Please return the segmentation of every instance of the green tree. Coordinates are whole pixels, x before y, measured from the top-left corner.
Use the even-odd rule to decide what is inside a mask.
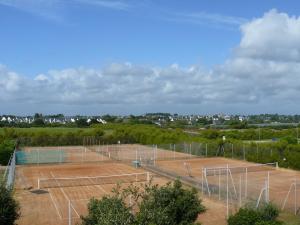
[[[19,210],[20,209],[18,203],[14,200],[13,195],[11,190],[5,188],[7,187],[3,186],[5,185],[0,183],[0,224],[10,225],[14,225],[16,220],[18,219],[20,215]]]
[[[177,180],[172,184],[170,183],[163,187],[153,186],[147,189],[146,193],[143,197],[143,199],[140,205],[140,210],[137,215],[137,220],[138,224],[151,225],[153,224],[158,225],[182,225],[193,224],[197,218],[198,214],[204,212],[205,209],[197,195],[197,191],[194,189],[189,190],[183,188],[181,182]]]
[[[292,136],[286,136],[281,139],[281,140],[285,141],[289,144],[297,144],[298,142],[297,138]]]
[[[82,217],[82,225],[130,225],[134,224],[134,215],[130,212],[130,208],[126,206],[122,198],[116,196],[110,197],[106,196],[99,200],[95,199],[91,199],[88,205],[88,214],[86,217]]]
[[[235,214],[230,216],[228,220],[227,219],[228,225],[279,225],[283,224],[282,222],[277,220],[278,214],[279,216],[279,211],[274,205],[270,203],[271,204],[266,204],[259,208],[258,209],[251,207],[240,208],[238,212]]]
[[[199,213],[202,213],[205,209],[198,197],[196,189],[184,189],[180,181],[176,181],[172,184],[170,183],[164,186],[160,187],[156,185],[148,184],[138,186],[130,185],[128,188],[121,190],[121,185],[118,185],[113,191],[114,195],[105,197],[100,200],[92,199],[88,206],[88,214],[86,217],[82,217],[82,225],[142,225],[193,225]],[[129,196],[131,197],[131,205],[127,206],[125,203]]]
[[[0,165],[7,165],[8,162],[10,158],[12,153],[13,153],[15,144],[14,141],[8,140],[4,140],[0,145]]]
[[[79,127],[87,127],[88,125],[87,121],[86,120],[86,119],[81,118],[77,120],[76,121],[76,125]]]

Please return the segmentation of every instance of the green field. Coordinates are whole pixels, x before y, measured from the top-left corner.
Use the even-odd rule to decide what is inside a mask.
[[[91,132],[97,128],[84,128],[70,127],[72,128],[66,127],[32,127],[30,128],[13,128],[18,134],[19,132],[26,133],[37,133],[42,132],[50,134],[53,133],[66,133],[73,132],[71,133],[80,132],[80,131],[86,133]],[[104,128],[103,130],[105,133],[105,135],[109,135],[112,134],[113,130],[109,128]],[[3,135],[4,133],[4,129],[7,129],[5,128],[0,128],[0,135]]]
[[[39,132],[43,131],[48,133],[55,132],[70,132],[83,131],[92,130],[95,128],[76,128],[58,127],[34,127],[30,128],[12,128],[18,132],[20,131],[23,132]],[[0,134],[3,134],[5,128],[0,128]]]

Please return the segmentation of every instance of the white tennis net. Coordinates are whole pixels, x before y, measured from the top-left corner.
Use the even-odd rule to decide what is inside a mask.
[[[248,172],[252,172],[269,171],[274,170],[278,168],[278,163],[276,162],[272,163],[270,163],[251,165],[238,166],[230,167],[207,167],[203,168],[203,172],[204,172],[206,176],[223,175],[227,173],[227,169],[231,174],[235,174]]]
[[[99,185],[108,184],[126,183],[143,182],[149,182],[150,180],[150,174],[149,172],[146,172],[142,173],[137,173],[125,174],[113,175],[89,177],[63,177],[43,178],[39,178],[38,181],[38,189],[49,188],[62,187],[83,186]]]

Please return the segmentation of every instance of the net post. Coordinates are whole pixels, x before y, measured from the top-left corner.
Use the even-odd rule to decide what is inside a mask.
[[[279,167],[278,162],[276,162],[276,169],[280,168]]]

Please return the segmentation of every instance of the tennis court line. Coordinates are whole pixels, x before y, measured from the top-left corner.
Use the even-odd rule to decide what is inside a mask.
[[[94,187],[95,186],[106,194],[109,192],[106,192],[100,185],[96,185],[95,183]],[[94,183],[90,178],[89,180],[93,183]],[[88,184],[86,187],[90,188],[89,187]]]
[[[63,194],[65,198],[68,202],[71,202],[69,198],[65,192],[64,191],[62,187],[59,188]],[[80,216],[76,210],[71,203],[71,206],[75,212],[78,217],[79,219],[80,217]],[[55,179],[55,177],[53,173],[52,172],[51,170],[50,172],[51,176]]]
[[[59,218],[62,219],[62,215],[61,215],[57,206],[50,191],[48,187],[47,191],[48,190],[50,197],[52,201],[52,203],[53,203],[58,215],[59,215]]]

